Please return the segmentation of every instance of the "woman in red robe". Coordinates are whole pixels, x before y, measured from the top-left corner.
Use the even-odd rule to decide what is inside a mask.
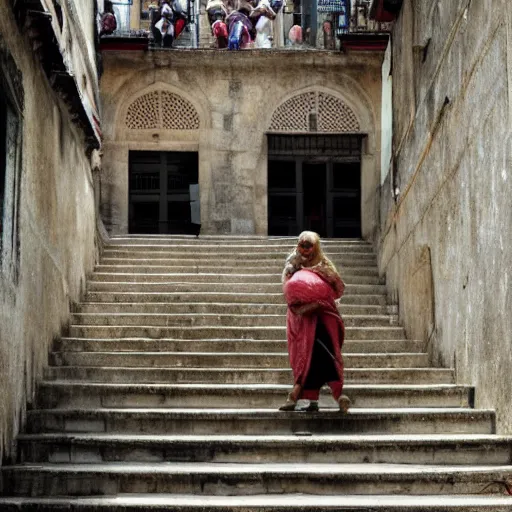
[[[347,412],[350,406],[350,400],[343,392],[343,361],[341,351],[344,338],[344,324],[334,301],[342,296],[345,286],[334,265],[322,252],[319,235],[306,230],[299,237],[297,248],[287,259],[283,273],[283,290],[288,305],[287,318],[287,334],[289,357],[294,377],[294,387],[285,404],[279,408],[283,411],[294,411],[298,399],[308,399],[310,403],[306,411],[313,412],[318,411],[318,403],[320,388],[327,383],[342,412]]]

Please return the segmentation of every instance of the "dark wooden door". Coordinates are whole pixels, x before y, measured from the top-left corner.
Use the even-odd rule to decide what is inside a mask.
[[[328,162],[320,161],[302,160],[301,165],[302,179],[304,190],[303,198],[302,229],[317,232],[321,237],[331,236],[327,230],[327,174]]]
[[[328,135],[269,135],[268,185],[268,235],[296,236],[305,229],[318,232],[321,236],[347,238],[357,238],[361,236],[361,136]]]
[[[198,154],[194,152],[167,152],[131,151],[129,165],[129,233],[194,234],[196,229],[191,223],[190,199],[189,185],[198,183]]]
[[[357,238],[361,237],[361,165],[359,161],[334,161],[329,163],[327,174],[327,231],[329,237],[342,238]]]
[[[269,159],[268,166],[268,231],[269,235],[295,236],[302,228],[303,206],[303,191],[301,167],[301,161],[291,158],[286,157],[282,158],[278,158]]]

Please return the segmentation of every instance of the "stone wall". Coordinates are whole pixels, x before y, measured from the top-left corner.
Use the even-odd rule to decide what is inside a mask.
[[[201,203],[202,233],[267,234],[267,131],[274,111],[288,99],[308,91],[329,94],[343,101],[357,117],[361,131],[367,134],[363,154],[363,233],[369,237],[376,231],[380,177],[380,110],[382,54],[301,51],[247,50],[236,52],[209,50],[179,50],[168,52],[104,52],[105,71],[101,83],[105,135],[104,166],[101,186],[103,219],[111,233],[126,233],[128,228],[128,156],[130,150],[181,151],[198,151]],[[144,106],[148,119],[144,120],[144,109],[138,114],[141,118],[136,125],[126,125],[128,109],[143,95],[158,95],[160,90],[183,99],[198,115],[198,129],[166,129],[149,119],[153,115],[150,106]],[[171,119],[186,119],[190,114],[188,108],[171,112]]]
[[[8,0],[0,0],[0,38],[4,49],[12,58],[21,75],[24,95],[18,237],[20,241],[16,275],[9,271],[9,262],[5,260],[8,242],[4,236],[2,269],[0,275],[0,400],[0,460],[9,461],[14,455],[13,439],[24,423],[26,407],[33,399],[35,387],[48,363],[48,356],[53,340],[66,328],[71,304],[79,300],[85,288],[86,276],[92,269],[96,258],[95,239],[96,234],[94,197],[90,161],[85,151],[84,134],[72,122],[67,108],[52,89],[26,37],[17,26]],[[84,52],[87,66],[81,66],[79,54],[69,59],[77,62],[73,70],[79,77],[86,76],[88,82],[83,89],[90,89],[92,99],[98,92],[94,61],[87,60],[87,52]],[[81,54],[77,37],[70,32],[69,36],[73,47]],[[4,227],[10,224],[9,211],[5,210]]]
[[[512,293],[512,222],[511,121],[512,4],[506,0],[442,0],[435,2],[405,1],[393,34],[394,168],[382,186],[380,256],[381,271],[387,274],[390,297],[399,301],[401,318],[410,337],[425,340],[435,365],[455,367],[457,382],[475,385],[477,406],[497,408],[499,432],[512,432],[510,397],[512,390]],[[391,194],[396,187],[398,196]]]

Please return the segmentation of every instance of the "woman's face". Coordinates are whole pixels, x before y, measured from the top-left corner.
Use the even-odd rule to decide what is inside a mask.
[[[299,242],[298,246],[298,250],[301,256],[307,260],[309,261],[313,256],[314,254],[314,248],[315,250],[314,244],[307,240],[304,240]]]

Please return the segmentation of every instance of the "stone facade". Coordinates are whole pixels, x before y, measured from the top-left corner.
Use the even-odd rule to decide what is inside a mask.
[[[380,271],[386,274],[391,297],[400,303],[400,316],[411,338],[423,339],[428,345],[432,360],[440,366],[455,367],[458,382],[475,385],[478,390],[476,401],[477,407],[496,407],[499,431],[511,433],[512,427],[509,399],[512,388],[511,318],[512,220],[511,210],[512,182],[511,168],[512,74],[512,4],[506,0],[418,2],[406,0],[393,34],[393,87],[394,91],[393,168],[382,187],[380,249]]]
[[[0,458],[5,461],[14,455],[13,439],[24,422],[27,404],[31,404],[36,384],[48,362],[48,355],[54,338],[59,336],[69,319],[70,304],[79,299],[84,291],[86,275],[92,270],[96,256],[96,220],[91,163],[83,131],[73,122],[68,108],[52,88],[36,54],[37,46],[29,40],[29,30],[21,30],[17,24],[10,0],[0,0],[0,49],[2,62],[9,62],[19,80],[17,91],[23,102],[19,110],[20,128],[16,144],[17,164],[10,167],[8,162],[3,212],[2,261],[0,277],[0,418]],[[79,1],[60,2],[62,10],[61,26],[52,4],[50,13],[65,65],[76,76],[85,111],[91,114],[95,111],[98,86],[94,48],[94,22],[93,3]],[[14,141],[10,140],[7,149],[13,151]],[[82,24],[82,17],[93,21]],[[14,168],[18,174],[11,176]]]
[[[318,130],[324,132],[360,132],[365,134],[362,159],[362,228],[365,236],[372,236],[377,229],[378,195],[380,180],[380,111],[382,54],[299,51],[263,51],[221,52],[213,50],[182,50],[170,52],[103,52],[105,71],[101,83],[105,138],[101,198],[103,220],[112,234],[128,232],[128,158],[130,150],[181,151],[198,151],[202,226],[201,233],[267,234],[267,132],[304,132],[308,108],[319,109]]]

